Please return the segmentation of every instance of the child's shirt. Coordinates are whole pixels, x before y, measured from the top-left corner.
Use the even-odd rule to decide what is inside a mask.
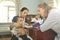
[[[31,22],[38,23],[42,24],[43,23],[43,19],[40,18],[36,19],[37,18],[32,18]]]

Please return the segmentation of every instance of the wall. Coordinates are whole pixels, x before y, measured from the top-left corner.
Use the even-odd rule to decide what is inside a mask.
[[[40,2],[45,2],[49,3],[49,0],[21,0],[21,9],[23,7],[27,7],[29,10],[29,14],[37,14],[37,7]]]

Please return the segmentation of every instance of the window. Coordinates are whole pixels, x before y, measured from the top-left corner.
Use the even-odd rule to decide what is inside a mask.
[[[0,4],[0,23],[11,23],[12,22],[12,18],[16,15],[15,3],[11,1],[2,1]]]
[[[60,8],[60,0],[54,0],[54,7],[59,8]]]

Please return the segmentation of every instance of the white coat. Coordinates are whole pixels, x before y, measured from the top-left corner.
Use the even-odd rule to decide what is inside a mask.
[[[40,29],[42,32],[46,31],[50,29],[54,30],[57,34],[57,37],[56,35],[55,40],[60,40],[60,10],[56,9],[51,9],[46,20],[40,27]]]

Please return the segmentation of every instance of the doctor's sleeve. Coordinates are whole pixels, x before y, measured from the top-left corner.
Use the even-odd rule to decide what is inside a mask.
[[[56,17],[54,13],[52,11],[51,14],[49,14],[47,19],[45,21],[40,27],[40,30],[43,32],[53,28],[54,24],[55,26],[57,22],[56,21]]]

